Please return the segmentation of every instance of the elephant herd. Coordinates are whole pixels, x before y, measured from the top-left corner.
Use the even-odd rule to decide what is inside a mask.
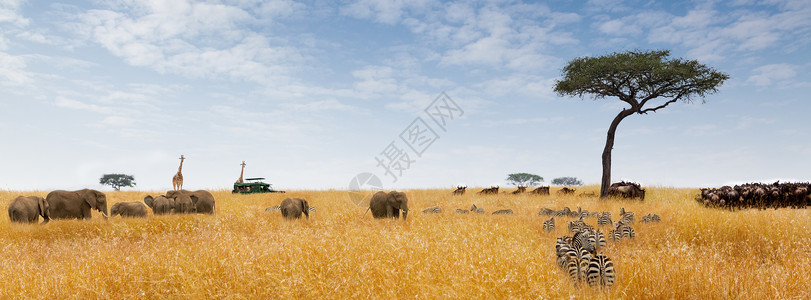
[[[107,199],[105,194],[96,190],[88,189],[73,191],[58,190],[50,192],[45,198],[37,196],[19,196],[11,201],[8,210],[9,218],[12,222],[27,223],[36,223],[41,216],[43,220],[42,225],[53,219],[91,219],[91,210],[97,210],[106,218],[118,215],[125,217],[146,217],[146,206],[150,207],[155,215],[174,213],[199,213],[214,214],[215,200],[212,194],[205,190],[193,191],[180,190],[176,191],[170,191],[158,197],[146,196],[143,203],[139,202],[120,202],[113,205],[108,216],[107,209]]]

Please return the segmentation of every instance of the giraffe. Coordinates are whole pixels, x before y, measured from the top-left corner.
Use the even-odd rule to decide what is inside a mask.
[[[239,179],[234,183],[244,183],[243,179],[244,169],[246,165],[244,161],[243,161],[241,165],[242,166],[242,170]]]
[[[181,162],[178,171],[173,177],[172,181],[174,190],[178,190],[182,189],[183,183],[182,166],[185,159],[185,158],[182,154],[180,158]]]

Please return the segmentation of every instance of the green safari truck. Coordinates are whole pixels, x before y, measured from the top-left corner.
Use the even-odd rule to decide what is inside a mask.
[[[284,193],[284,191],[279,191],[272,188],[270,184],[262,182],[266,178],[247,178],[246,181],[248,182],[240,183],[234,183],[232,193],[248,194],[253,193]]]

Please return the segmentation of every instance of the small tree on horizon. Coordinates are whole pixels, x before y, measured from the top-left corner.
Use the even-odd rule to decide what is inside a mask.
[[[510,184],[518,186],[523,186],[525,187],[534,186],[544,181],[543,177],[534,174],[526,173],[513,173],[508,175],[506,181]]]
[[[551,183],[554,185],[569,186],[582,186],[583,182],[577,178],[575,177],[561,177],[553,179]]]
[[[718,92],[718,88],[730,76],[702,64],[695,60],[686,60],[681,58],[669,59],[670,50],[657,50],[643,51],[635,50],[633,51],[619,52],[597,57],[581,57],[571,60],[562,70],[562,79],[556,81],[554,90],[558,95],[576,96],[582,98],[586,95],[590,95],[596,100],[608,97],[615,97],[628,104],[613,120],[608,130],[606,142],[602,156],[602,175],[600,197],[605,198],[611,182],[611,153],[614,143],[616,129],[623,119],[633,114],[645,114],[656,111],[678,101],[691,103],[694,97],[701,98],[705,104],[704,96]],[[664,99],[654,105],[653,99]]]
[[[135,176],[123,174],[104,174],[100,179],[100,184],[104,185],[108,185],[119,192],[121,187],[133,187],[136,185],[134,177]]]

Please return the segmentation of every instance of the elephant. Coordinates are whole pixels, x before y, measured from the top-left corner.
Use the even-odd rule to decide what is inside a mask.
[[[182,194],[186,194],[191,199],[195,209],[197,213],[202,213],[213,214],[215,206],[215,200],[212,194],[205,190],[190,191],[186,190],[178,190],[174,191],[169,191],[165,194],[167,198],[176,199]]]
[[[373,195],[368,208],[367,213],[370,209],[374,218],[393,218],[398,219],[400,214],[400,210],[402,210],[403,219],[407,219],[408,209],[408,200],[406,194],[403,192],[392,191],[387,193],[380,191]]]
[[[146,217],[147,213],[146,210],[146,206],[140,202],[135,201],[133,202],[120,202],[113,205],[110,210],[110,218],[120,214],[123,217]]]
[[[174,198],[169,198],[174,200],[174,213],[182,214],[189,213],[195,213],[196,209],[194,203],[191,198],[189,194],[185,193],[177,193]]]
[[[152,209],[154,215],[160,215],[167,214],[171,213],[174,208],[174,199],[166,198],[165,196],[161,195],[154,198],[150,195],[147,195],[144,199],[144,203]]]
[[[106,218],[108,217],[107,210],[107,200],[105,194],[95,190],[89,189],[82,189],[84,190],[70,191],[59,190],[50,192],[46,197],[46,201],[49,205],[50,219],[91,219],[91,209],[96,209]]]
[[[283,217],[287,219],[299,219],[303,213],[306,217],[306,219],[309,219],[309,211],[310,211],[308,202],[306,200],[298,198],[287,198],[282,201],[280,206],[280,210]]]
[[[24,223],[36,223],[40,215],[44,218],[43,224],[47,223],[50,219],[49,206],[48,202],[44,198],[37,196],[19,196],[10,203],[8,210],[10,221]]]

